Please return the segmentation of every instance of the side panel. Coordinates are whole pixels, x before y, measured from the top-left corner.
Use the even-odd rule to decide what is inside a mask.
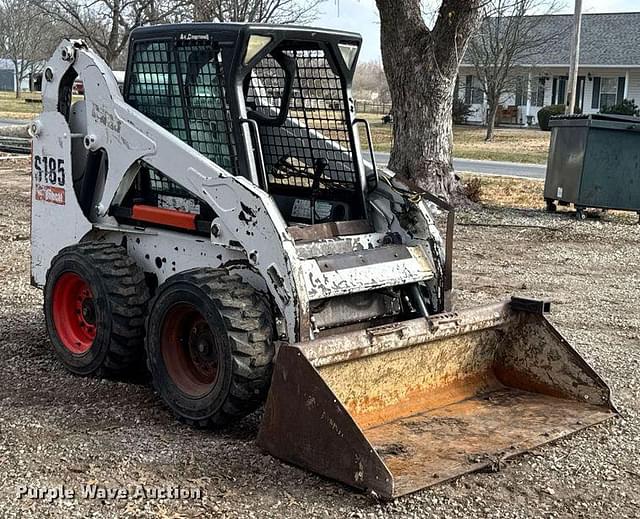
[[[585,164],[579,196],[576,203],[582,206],[636,211],[640,210],[640,133],[630,129],[631,125],[626,125],[621,128],[613,126],[608,128],[591,127],[588,138]]]
[[[544,195],[547,199],[564,201],[570,203],[577,202],[581,183],[585,149],[589,128],[585,126],[561,126],[552,128],[552,132],[545,184]]]
[[[245,256],[241,250],[232,250],[213,243],[208,239],[194,235],[162,229],[141,230],[124,226],[112,230],[107,227],[101,227],[91,232],[85,239],[90,240],[103,240],[121,245],[124,237],[128,253],[144,272],[155,275],[159,285],[174,274],[193,268],[204,267],[250,270],[250,266]],[[252,282],[249,283],[259,290],[265,290],[264,284]]]
[[[77,243],[91,228],[90,222],[85,218],[79,205],[74,191],[71,167],[70,130],[63,116],[57,112],[44,112],[39,118],[41,129],[38,138],[33,138],[31,242],[32,258],[31,265],[32,285],[44,286],[47,271],[53,258],[61,248]]]

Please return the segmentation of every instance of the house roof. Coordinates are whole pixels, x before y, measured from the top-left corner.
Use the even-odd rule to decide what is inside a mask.
[[[640,66],[640,12],[621,13],[584,14],[582,18],[580,59],[580,65],[624,66]],[[541,47],[526,59],[526,63],[518,63],[522,65],[569,65],[572,35],[573,15],[543,15],[529,18],[536,21],[539,32],[548,35],[548,44]],[[463,63],[471,63],[466,55]]]

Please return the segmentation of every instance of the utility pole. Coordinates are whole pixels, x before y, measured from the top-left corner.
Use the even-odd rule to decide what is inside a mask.
[[[576,103],[576,96],[578,77],[578,72],[580,48],[581,19],[582,15],[582,0],[575,0],[574,22],[573,31],[573,39],[571,49],[570,69],[569,78],[569,87],[568,98],[565,113],[568,114],[574,114]]]

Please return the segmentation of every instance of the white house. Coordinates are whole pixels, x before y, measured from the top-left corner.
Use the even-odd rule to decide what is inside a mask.
[[[610,106],[626,99],[634,99],[640,106],[640,12],[628,13],[594,14],[583,15],[577,96],[577,106],[584,113],[595,113],[605,106]],[[548,15],[540,26],[540,31],[548,32],[553,43],[529,58],[527,63],[518,63],[517,67],[523,73],[520,91],[506,95],[501,104],[502,122],[524,125],[537,123],[536,114],[541,107],[553,104],[565,104],[567,100],[567,87],[573,15]],[[485,96],[479,87],[480,83],[473,64],[465,57],[459,71],[458,96],[471,106],[475,113],[467,121],[479,123],[485,122],[487,108]]]

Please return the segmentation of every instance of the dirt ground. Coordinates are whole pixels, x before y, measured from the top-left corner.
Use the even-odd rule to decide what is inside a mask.
[[[253,415],[231,429],[214,432],[195,431],[176,422],[147,385],[70,376],[57,361],[44,331],[40,292],[29,286],[29,177],[26,171],[17,172],[0,162],[0,427],[0,517],[231,517],[524,517],[552,517],[619,518],[640,516],[640,314],[640,230],[631,218],[610,217],[577,222],[569,215],[490,206],[459,214],[455,252],[455,279],[460,307],[494,302],[515,293],[552,299],[552,320],[610,385],[621,417],[505,463],[498,472],[477,473],[390,503],[378,503],[343,486],[282,463],[259,450],[254,443],[260,414]],[[84,498],[78,493],[85,484],[97,484],[105,488],[172,487],[201,490],[201,499]],[[17,499],[19,486],[54,488],[60,485],[77,492],[75,499]]]

